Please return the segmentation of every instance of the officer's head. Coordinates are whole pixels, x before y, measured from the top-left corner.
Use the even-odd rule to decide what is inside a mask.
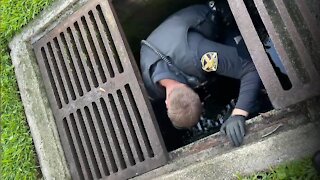
[[[201,103],[198,94],[193,91],[192,89],[185,85],[181,85],[183,86],[178,86],[172,89],[167,95],[166,103],[168,111],[168,116],[170,119],[173,125],[177,128],[190,128],[196,124],[199,121],[202,109]]]

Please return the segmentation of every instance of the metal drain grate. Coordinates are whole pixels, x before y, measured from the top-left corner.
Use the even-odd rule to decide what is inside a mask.
[[[316,15],[311,14],[312,11],[308,7],[306,1],[296,0],[253,0],[265,27],[285,68],[292,86],[290,89],[283,89],[276,75],[255,29],[245,5],[244,1],[239,1],[227,0],[252,58],[254,62],[273,105],[277,108],[288,106],[320,94],[320,59],[319,28],[319,24],[316,20]]]
[[[145,91],[141,85],[141,79],[137,68],[130,52],[126,51],[126,42],[121,35],[112,5],[107,1],[91,0],[38,41],[33,44],[37,59],[45,86],[54,115],[66,157],[68,161],[73,179],[94,179],[107,178],[126,179],[148,171],[164,164],[167,160],[167,153],[152,111],[149,104],[144,95]]]

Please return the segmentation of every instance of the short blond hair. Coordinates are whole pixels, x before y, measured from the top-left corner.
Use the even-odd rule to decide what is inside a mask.
[[[196,93],[190,88],[186,86],[183,86],[173,89],[170,95],[170,108],[168,108],[168,116],[175,127],[184,128],[190,128],[195,125],[199,121],[202,110],[201,102],[199,97],[197,93]]]

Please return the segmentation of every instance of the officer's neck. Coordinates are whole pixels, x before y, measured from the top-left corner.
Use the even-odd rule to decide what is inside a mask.
[[[174,89],[178,87],[185,86],[186,86],[186,85],[177,81],[170,79],[163,79],[159,81],[159,84],[164,87],[165,87],[166,91],[166,99],[168,99],[168,97],[172,91]]]
[[[159,81],[159,84],[167,89],[172,89],[178,86],[186,85],[184,84],[179,82],[171,79],[163,79]]]

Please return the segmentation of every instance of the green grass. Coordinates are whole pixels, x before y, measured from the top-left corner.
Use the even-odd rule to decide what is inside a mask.
[[[1,82],[0,87],[0,93],[1,101],[0,106],[1,128],[1,175],[0,179],[36,179],[39,175],[36,159],[36,156],[29,128],[28,127],[16,80],[14,73],[14,69],[9,54],[8,43],[12,38],[15,33],[19,32],[19,30],[31,20],[45,7],[54,0],[0,0],[0,78]]]
[[[312,164],[312,159],[310,158],[305,158],[300,160],[294,161],[274,167],[271,167],[269,171],[267,172],[259,172],[252,175],[248,176],[237,175],[237,179],[240,180],[320,180],[320,176],[315,169]]]

